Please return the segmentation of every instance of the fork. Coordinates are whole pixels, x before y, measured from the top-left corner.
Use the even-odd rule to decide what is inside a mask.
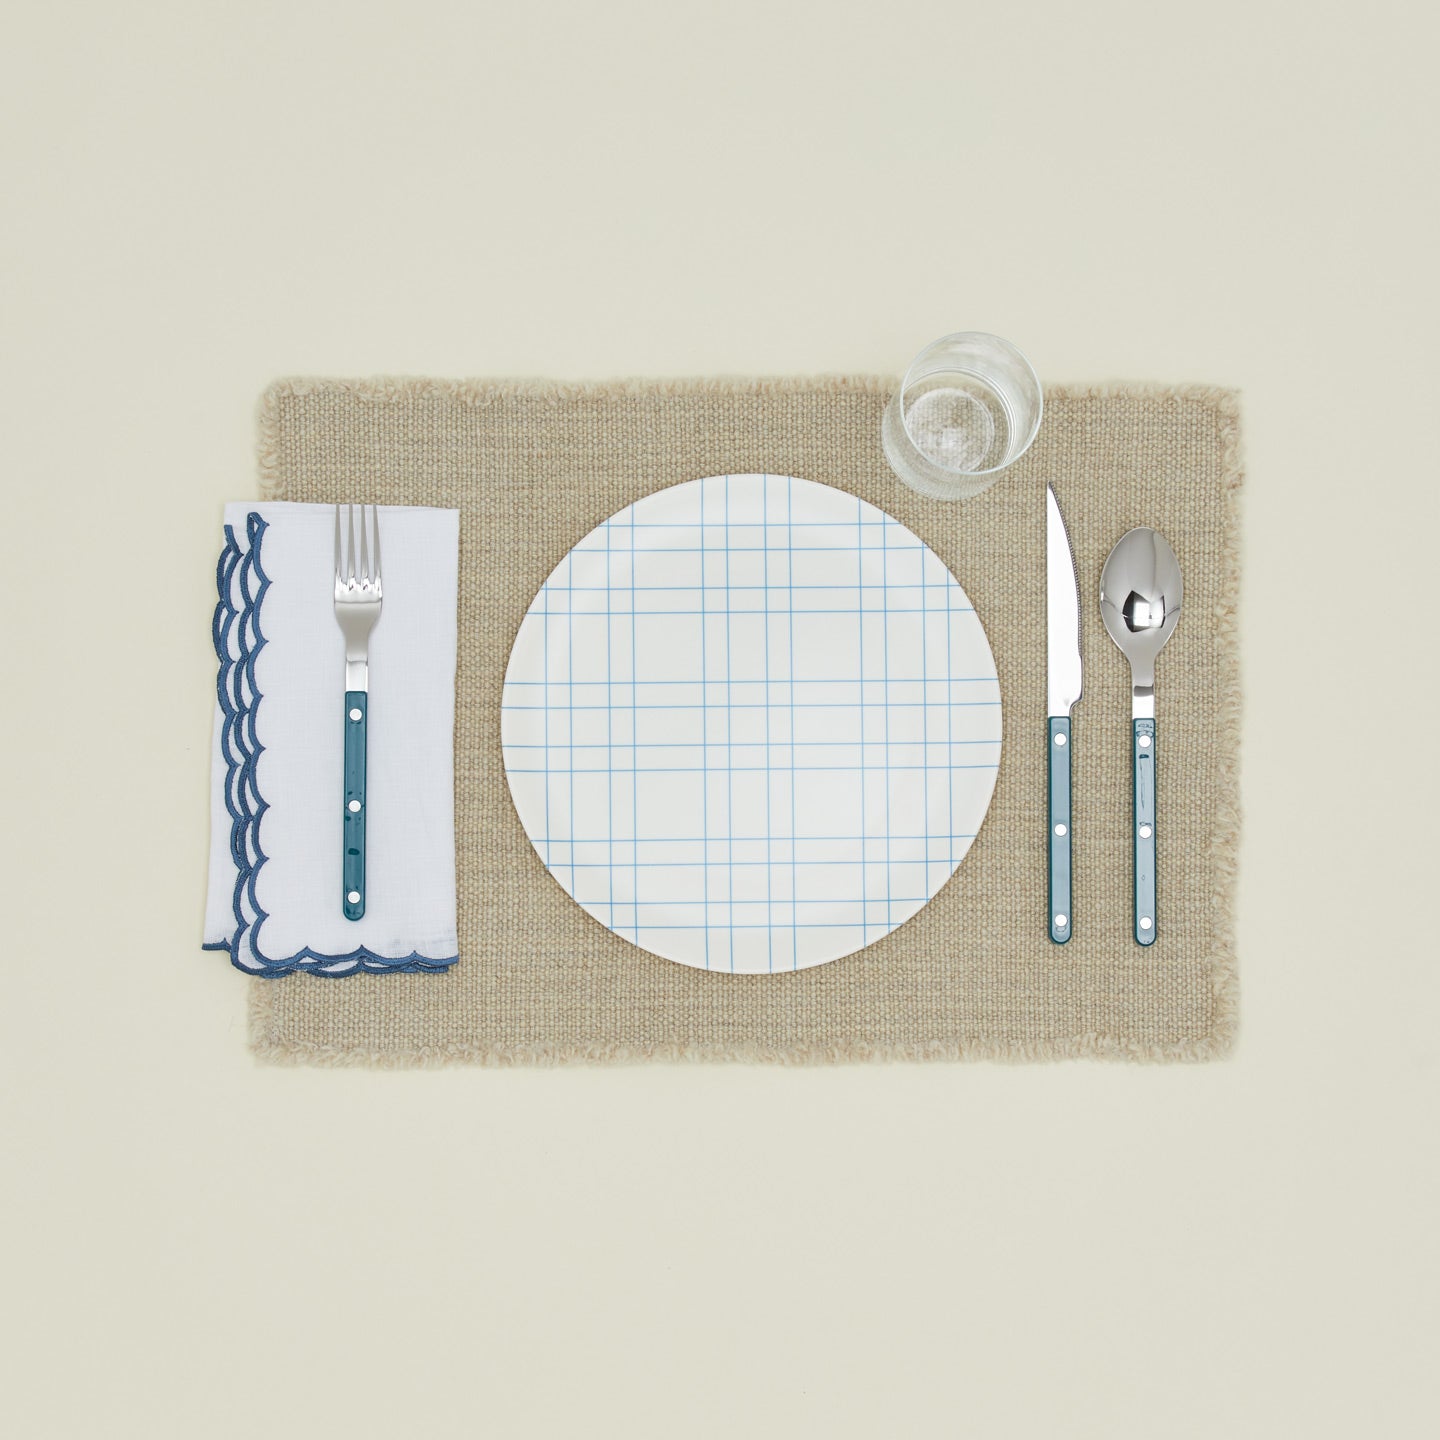
[[[381,613],[382,599],[378,508],[374,506],[336,506],[334,599],[335,615],[345,641],[344,807],[343,820],[342,906],[345,917],[357,921],[365,912],[366,785],[369,637]],[[355,509],[360,509],[358,552]],[[346,511],[343,528],[341,510]]]

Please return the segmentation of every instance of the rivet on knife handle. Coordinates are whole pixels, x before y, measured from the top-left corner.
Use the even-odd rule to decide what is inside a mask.
[[[1071,804],[1072,791],[1071,776],[1070,717],[1052,715],[1048,720],[1049,748],[1048,766],[1049,878],[1048,886],[1050,938],[1057,944],[1067,942],[1072,935]]]

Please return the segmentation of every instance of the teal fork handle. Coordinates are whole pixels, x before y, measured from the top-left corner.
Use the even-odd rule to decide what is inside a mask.
[[[1071,813],[1072,803],[1070,723],[1069,716],[1051,716],[1048,720],[1048,922],[1050,939],[1057,944],[1067,943],[1073,932],[1071,844]]]
[[[365,911],[366,798],[367,733],[368,697],[365,691],[347,691],[345,697],[343,855],[342,873],[343,881],[342,908],[347,919],[360,920]]]
[[[1133,848],[1134,936],[1137,943],[1147,947],[1155,942],[1157,927],[1156,844],[1156,731],[1154,719],[1137,719],[1132,721],[1133,779]]]

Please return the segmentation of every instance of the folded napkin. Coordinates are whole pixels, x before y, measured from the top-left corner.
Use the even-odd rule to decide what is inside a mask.
[[[344,704],[344,648],[333,610],[334,510],[331,506],[275,502],[228,504],[213,631],[219,667],[212,761],[211,842],[204,945],[227,951],[237,968],[262,976],[444,970],[458,959],[453,798],[454,689],[457,636],[458,511],[416,507],[381,507],[384,601],[369,647],[366,910],[359,922],[345,919],[341,907]]]

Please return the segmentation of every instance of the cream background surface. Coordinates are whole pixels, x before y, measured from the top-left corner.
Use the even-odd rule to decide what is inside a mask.
[[[0,1017],[5,1273],[0,1423],[15,1436],[965,1434],[1028,1437],[1431,1435],[1437,1422],[1437,1084],[1433,745],[1408,727],[1437,713],[1429,597],[1437,516],[1434,20],[1402,4],[799,5],[79,4],[6,3],[0,10],[0,434],[4,460],[4,994]],[[242,979],[197,946],[204,892],[212,563],[223,500],[254,493],[253,400],[276,374],[625,375],[897,370],[927,339],[954,327],[995,329],[1022,344],[1044,378],[1197,380],[1243,387],[1248,461],[1241,1041],[1232,1061],[1193,1068],[1104,1065],[375,1072],[260,1069],[245,1051]]]

